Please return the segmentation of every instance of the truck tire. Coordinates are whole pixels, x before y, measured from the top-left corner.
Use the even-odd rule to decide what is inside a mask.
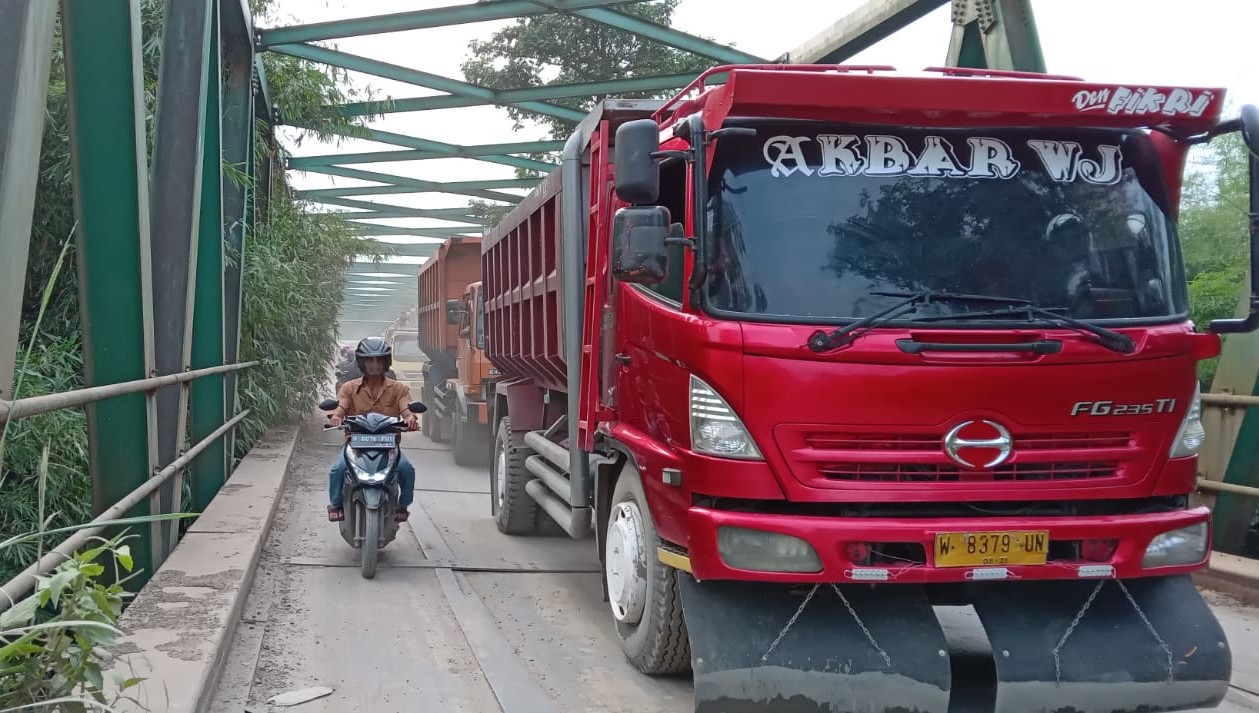
[[[604,568],[610,605],[623,652],[636,669],[645,674],[679,674],[689,670],[691,663],[689,640],[684,620],[678,571],[661,563],[655,553],[661,544],[647,502],[638,471],[632,464],[626,462],[614,488],[604,544]]]
[[[528,535],[537,533],[540,514],[539,505],[526,493],[525,486],[532,478],[525,466],[525,461],[533,451],[512,437],[509,419],[505,417],[500,423],[496,436],[494,454],[490,471],[491,502],[498,529],[507,535]]]

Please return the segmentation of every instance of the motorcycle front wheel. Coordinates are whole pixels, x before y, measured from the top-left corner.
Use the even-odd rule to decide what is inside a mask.
[[[362,519],[364,530],[361,553],[361,572],[363,577],[369,579],[374,578],[377,568],[378,554],[381,526],[382,510],[370,510],[362,508]]]

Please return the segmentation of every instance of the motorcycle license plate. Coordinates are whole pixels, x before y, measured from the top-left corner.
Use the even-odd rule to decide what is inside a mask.
[[[350,441],[351,447],[362,448],[372,448],[391,447],[396,444],[396,436],[392,434],[352,434]]]

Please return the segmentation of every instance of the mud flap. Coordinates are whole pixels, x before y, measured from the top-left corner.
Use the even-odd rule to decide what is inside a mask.
[[[691,643],[696,713],[947,713],[952,676],[944,634],[923,589],[915,586],[807,586],[721,581],[698,582],[684,575],[681,581],[685,619]]]
[[[991,643],[997,676],[996,713],[1114,713],[1129,711],[1145,713],[1215,707],[1227,693],[1231,670],[1231,654],[1224,632],[1188,575],[1122,580],[1011,583],[977,589],[970,597]]]

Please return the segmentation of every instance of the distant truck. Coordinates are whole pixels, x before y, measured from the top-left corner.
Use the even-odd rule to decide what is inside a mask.
[[[385,338],[392,348],[393,367],[398,376],[398,380],[405,382],[412,388],[419,388],[422,384],[424,363],[427,357],[418,345],[418,336],[415,330],[391,330],[386,333]]]
[[[423,420],[422,432],[435,442],[451,442],[455,463],[467,465],[486,461],[489,452],[488,417],[482,384],[489,375],[490,367],[483,355],[483,301],[480,297],[480,239],[454,237],[444,243],[433,258],[418,270],[418,346],[428,358],[421,375],[421,400],[430,407]]]

